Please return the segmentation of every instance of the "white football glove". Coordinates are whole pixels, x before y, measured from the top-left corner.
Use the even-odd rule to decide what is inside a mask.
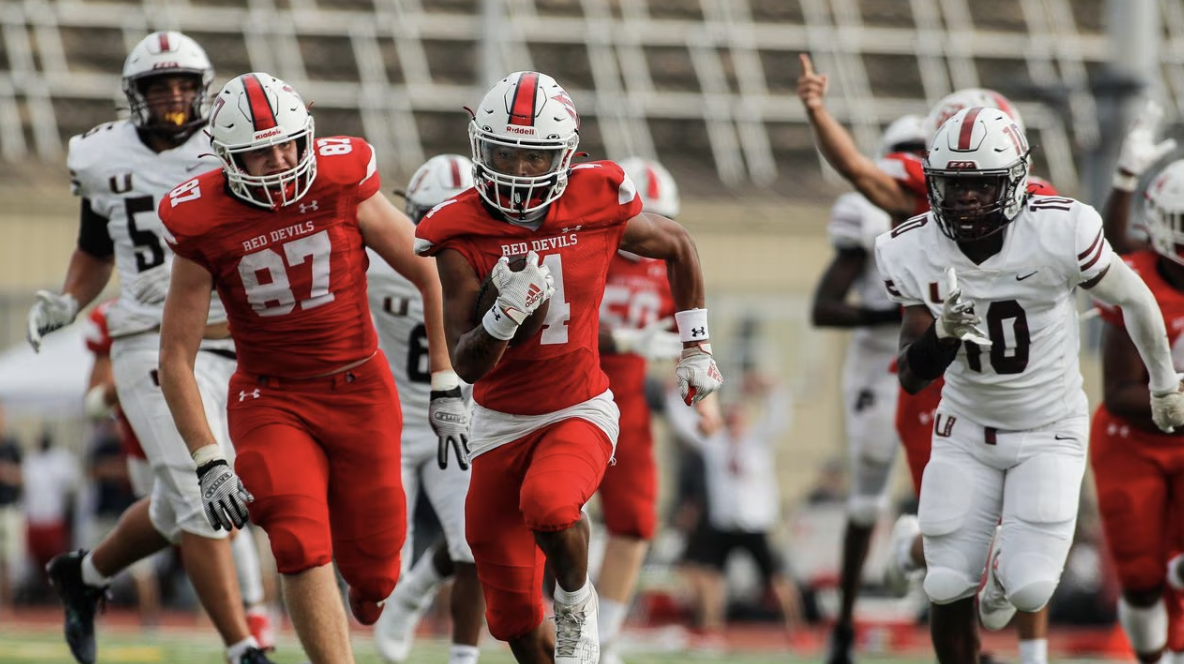
[[[1174,389],[1166,392],[1151,392],[1151,408],[1153,420],[1157,427],[1166,433],[1173,433],[1177,427],[1184,426],[1184,387],[1178,382]],[[1184,378],[1184,373],[1177,377]]]
[[[1159,132],[1164,110],[1154,101],[1150,99],[1133,121],[1123,143],[1117,165],[1120,178],[1116,178],[1115,186],[1125,191],[1133,191],[1137,178],[1150,167],[1177,147],[1176,141],[1172,137],[1155,144]],[[1129,184],[1129,188],[1119,186],[1119,179]]]
[[[139,273],[129,284],[129,291],[138,302],[150,305],[158,305],[163,303],[166,299],[171,277],[171,265],[167,263],[162,264]]]
[[[499,293],[495,306],[499,307],[503,312],[519,325],[554,294],[553,278],[548,267],[540,264],[540,258],[536,252],[530,251],[526,256],[526,265],[520,272],[510,270],[508,257],[501,257],[492,272],[492,281]]]
[[[676,368],[676,374],[681,398],[689,406],[700,401],[720,388],[724,379],[713,358],[709,344],[700,344],[690,348],[684,348]]]
[[[946,269],[947,296],[944,301],[941,315],[936,321],[936,332],[939,339],[955,338],[971,342],[984,347],[989,347],[993,344],[980,326],[982,319],[973,312],[974,303],[962,301],[954,267]]]
[[[668,317],[653,322],[641,329],[621,328],[612,330],[611,334],[617,353],[631,353],[639,355],[648,360],[666,360],[680,358],[683,347],[678,333],[669,331],[671,319]]]
[[[70,324],[74,321],[79,310],[78,302],[72,295],[55,293],[48,291],[42,290],[35,293],[36,300],[27,317],[27,340],[35,351],[39,352],[42,340],[45,335]]]

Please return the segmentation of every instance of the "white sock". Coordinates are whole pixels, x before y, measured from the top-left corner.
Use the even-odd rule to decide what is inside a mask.
[[[433,561],[433,549],[428,549],[419,559],[412,568],[400,577],[397,589],[401,597],[411,598],[418,603],[430,600],[435,594],[443,580],[436,568]]]
[[[1118,604],[1118,621],[1136,653],[1151,653],[1160,651],[1166,645],[1168,636],[1168,617],[1164,601],[1161,597],[1154,605],[1147,607],[1133,607],[1124,598],[1120,597]]]
[[[253,648],[260,648],[254,637],[248,636],[247,638],[226,648],[227,658],[230,664],[237,664],[248,649]]]
[[[478,647],[458,644],[451,644],[449,652],[448,664],[477,664],[480,651]]]
[[[619,602],[601,597],[599,601],[599,638],[603,649],[606,644],[614,642],[620,633],[628,611],[628,606]]]
[[[1167,571],[1166,578],[1169,585],[1177,590],[1184,590],[1184,582],[1177,571],[1181,563],[1181,560],[1184,559],[1184,554],[1178,554],[1167,562]]]
[[[1032,639],[1030,640],[1019,640],[1019,646],[1020,660],[1021,664],[1047,664],[1047,650],[1048,644],[1047,639]]]
[[[264,593],[258,555],[253,535],[249,529],[244,527],[231,542],[231,548],[241,592],[245,606],[251,607],[261,604],[264,599]]]
[[[83,558],[81,565],[81,574],[83,582],[89,586],[101,588],[110,585],[111,579],[105,576],[98,571],[93,562],[93,552],[88,552]]]
[[[578,589],[574,591],[565,591],[557,582],[555,588],[554,595],[555,601],[562,604],[569,605],[579,604],[591,596],[592,586],[587,576],[583,585]]]

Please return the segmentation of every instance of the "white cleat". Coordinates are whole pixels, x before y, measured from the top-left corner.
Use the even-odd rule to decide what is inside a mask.
[[[998,531],[990,549],[985,583],[978,593],[978,609],[981,625],[989,631],[998,631],[1007,626],[1015,614],[1017,610],[1009,601],[1003,588],[997,579],[997,570],[1000,552],[995,545],[998,539]]]
[[[412,598],[402,597],[397,587],[385,603],[384,609],[374,627],[374,637],[379,653],[386,662],[401,663],[407,660],[413,643],[416,629],[421,618],[431,602],[431,598],[424,598],[417,602]]]
[[[590,588],[590,596],[583,601],[576,604],[565,604],[558,601],[554,603],[556,634],[555,655],[555,664],[600,664],[600,650],[598,624],[598,597],[594,588]]]
[[[913,514],[905,514],[898,517],[894,525],[891,536],[888,561],[885,567],[884,578],[885,587],[893,596],[902,597],[907,595],[915,582],[923,576],[924,569],[913,564],[911,551],[915,540],[920,534],[919,519]]]

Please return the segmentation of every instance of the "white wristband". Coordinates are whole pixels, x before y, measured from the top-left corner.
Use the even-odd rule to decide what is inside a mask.
[[[511,340],[514,336],[519,326],[510,316],[500,310],[496,304],[487,311],[482,320],[482,325],[489,334],[496,339],[507,341]]]
[[[224,457],[219,446],[215,444],[208,444],[199,448],[191,454],[195,464],[198,468],[212,461],[220,460],[224,460]]]
[[[709,332],[707,322],[707,311],[704,307],[688,310],[680,311],[675,314],[675,320],[681,342],[702,342],[709,340]]]
[[[451,390],[460,386],[460,381],[459,377],[452,369],[448,370],[436,371],[431,374],[431,391],[446,391]]]
[[[1129,193],[1134,191],[1137,185],[1139,176],[1135,174],[1130,174],[1119,171],[1115,171],[1112,182],[1112,188],[1121,191]]]

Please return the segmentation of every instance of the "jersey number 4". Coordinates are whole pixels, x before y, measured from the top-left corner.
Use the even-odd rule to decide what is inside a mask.
[[[311,309],[333,302],[336,296],[330,291],[330,269],[331,243],[328,231],[323,230],[312,235],[287,242],[277,249],[269,248],[244,256],[238,264],[238,271],[250,304],[257,314],[264,317],[285,315],[293,311],[297,302],[289,279],[288,268],[311,262],[311,283],[307,296],[299,302],[301,309]]]
[[[995,373],[1002,375],[1022,373],[1028,366],[1030,355],[1031,337],[1025,310],[1017,301],[1013,299],[990,302],[985,317],[988,335],[992,343],[989,352],[990,366]],[[968,367],[973,371],[981,373],[983,369],[982,357],[983,349],[978,345],[969,341],[965,342]]]

